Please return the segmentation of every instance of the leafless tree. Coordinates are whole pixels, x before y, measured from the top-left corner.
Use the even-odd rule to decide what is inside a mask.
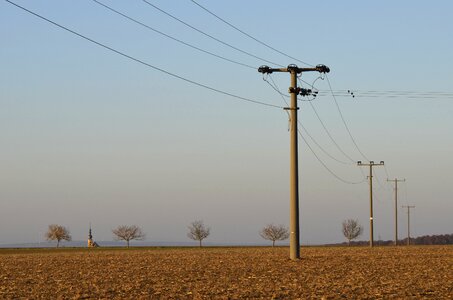
[[[187,235],[190,239],[194,240],[199,241],[199,247],[202,247],[202,240],[208,237],[210,233],[210,228],[205,226],[203,222],[203,221],[198,220],[191,223],[188,227],[189,231]]]
[[[48,230],[45,235],[46,240],[51,241],[57,240],[57,247],[58,249],[61,240],[71,241],[72,238],[69,231],[66,227],[55,224],[52,224],[48,226]]]
[[[276,246],[275,245],[275,242],[279,240],[283,240],[288,239],[289,235],[289,233],[287,227],[280,225],[268,224],[261,230],[260,235],[264,239],[272,241],[272,247]]]
[[[131,240],[142,240],[145,238],[145,234],[143,233],[141,228],[135,225],[127,226],[129,225],[121,225],[114,229],[112,231],[116,240],[122,240],[126,241],[128,249]]]
[[[363,231],[363,227],[359,224],[358,220],[353,219],[343,220],[342,227],[343,234],[348,240],[348,245],[350,245],[351,240],[355,239],[356,238],[361,235]]]

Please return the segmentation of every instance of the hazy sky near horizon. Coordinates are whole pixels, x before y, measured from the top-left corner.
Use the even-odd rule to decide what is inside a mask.
[[[100,47],[21,10],[5,1],[0,1],[0,167],[0,244],[42,241],[48,225],[54,223],[68,226],[75,240],[86,240],[89,221],[93,226],[95,240],[112,240],[111,229],[122,224],[138,224],[146,232],[148,241],[186,241],[187,225],[194,220],[202,220],[213,229],[208,242],[249,243],[263,242],[258,233],[266,223],[289,224],[289,138],[287,113],[281,109],[243,101],[180,80]],[[401,205],[416,205],[411,215],[411,232],[415,235],[453,233],[452,169],[453,165],[453,26],[451,1],[237,1],[198,1],[202,5],[263,42],[311,65],[324,64],[330,67],[329,79],[350,132],[365,157],[355,147],[343,123],[333,97],[324,91],[311,103],[300,101],[300,121],[315,140],[332,156],[349,164],[340,163],[330,158],[302,131],[312,149],[328,168],[343,180],[363,183],[347,184],[332,176],[316,158],[301,138],[299,144],[301,241],[306,244],[342,242],[341,221],[356,217],[364,226],[363,239],[368,239],[369,195],[365,177],[368,169],[360,168],[341,153],[328,136],[313,110],[313,105],[334,140],[353,161],[385,161],[386,167],[376,167],[374,184],[375,238],[393,239],[393,189],[387,178],[406,178],[399,186],[399,236],[406,236],[406,215]],[[90,0],[74,1],[32,1],[18,0],[14,2],[81,34],[156,67],[219,90],[279,106],[286,104],[256,70],[219,59],[185,46],[125,19]],[[100,1],[147,25],[207,51],[257,68],[261,65],[275,65],[240,53],[192,30],[141,1]],[[205,12],[189,0],[165,1],[148,1],[205,32],[252,54],[284,66],[290,64],[305,65],[273,51],[239,33]],[[289,74],[278,73],[271,76],[282,92],[287,93]],[[326,78],[316,81],[314,87],[322,91],[330,90]],[[305,72],[301,78],[310,83],[319,75]],[[356,92],[356,98],[343,96],[348,89]],[[365,91],[383,92],[365,98]],[[405,91],[400,97],[389,91]]]

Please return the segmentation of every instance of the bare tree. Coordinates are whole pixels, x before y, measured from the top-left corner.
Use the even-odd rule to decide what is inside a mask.
[[[72,238],[69,231],[66,227],[55,224],[52,224],[48,226],[48,230],[45,235],[46,240],[51,241],[57,240],[57,247],[58,249],[61,240],[71,241]]]
[[[265,239],[272,241],[272,247],[276,246],[275,245],[275,242],[279,240],[283,240],[288,239],[289,235],[288,228],[282,225],[267,224],[262,230],[261,229],[260,236]]]
[[[199,247],[202,247],[202,240],[208,237],[210,233],[210,228],[205,226],[203,222],[203,221],[198,220],[200,221],[195,221],[191,223],[188,227],[189,231],[187,235],[190,239],[194,240],[199,241]]]
[[[363,227],[359,224],[358,220],[353,219],[343,220],[342,227],[343,234],[348,240],[348,245],[350,245],[351,240],[355,239],[356,238],[361,235],[363,231]]]
[[[121,225],[117,227],[118,228],[112,230],[116,240],[122,240],[126,241],[128,249],[131,240],[142,240],[145,238],[145,234],[143,233],[141,228],[135,225],[127,226],[129,225]]]

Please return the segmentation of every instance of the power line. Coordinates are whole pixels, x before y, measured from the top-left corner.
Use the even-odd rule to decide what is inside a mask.
[[[360,149],[357,144],[348,126],[342,113],[338,103],[334,94],[332,90],[331,84],[329,79],[327,75],[326,76],[327,82],[330,90],[332,93],[332,95],[338,111],[345,127],[353,143],[358,151],[363,157],[364,158],[369,161],[367,158]]]
[[[314,138],[303,125],[301,121],[299,120],[298,119],[298,123],[311,140],[313,141],[323,153],[332,159],[340,163],[349,165],[350,163],[342,161],[343,160],[338,159],[325,150]],[[288,102],[286,101],[285,97],[289,97],[290,96],[283,94],[269,73],[268,76],[271,79],[272,83],[268,82],[266,78],[264,76],[263,79],[266,82],[279,94],[286,105],[289,106]],[[288,117],[290,117],[288,112],[287,111]]]
[[[314,65],[312,65],[296,58],[285,53],[258,39],[229,22],[219,16],[208,9],[197,2],[193,0],[189,0],[193,3],[205,11],[221,21],[234,29],[239,32],[253,40],[266,47],[272,50],[289,58],[309,66],[314,67]]]
[[[384,170],[388,179],[390,178],[388,170],[385,164],[384,166]]]
[[[344,152],[344,151],[338,144],[332,136],[324,123],[320,117],[312,102],[309,102],[314,112],[325,131],[328,136],[336,147],[344,156],[350,160],[350,163],[344,162],[342,163],[347,164],[355,164],[355,161],[348,155]]]
[[[381,180],[380,180],[378,175],[377,174],[376,172],[375,174],[376,180],[380,188],[386,190],[384,189],[388,189],[381,183]]]
[[[332,175],[336,178],[344,183],[349,184],[358,184],[363,183],[366,179],[363,180],[359,182],[354,182],[347,180],[344,179],[339,176],[328,167],[327,166],[319,157],[307,141],[302,134],[300,130],[298,130],[299,135],[311,151],[320,164]],[[344,163],[328,153],[309,133],[302,123],[298,120],[298,123],[305,132],[310,138],[321,150],[323,152],[329,157],[334,160],[341,163]],[[273,85],[266,80],[265,81],[279,94],[286,105],[289,106],[288,103],[284,97],[284,95],[280,90],[273,79],[271,75],[269,73],[269,78],[270,78],[273,84]],[[291,117],[290,116],[288,112],[287,111],[289,119]]]
[[[115,49],[92,39],[55,22],[32,11],[9,0],[4,0],[7,2],[23,10],[24,11],[37,17],[62,29],[88,41],[106,49],[136,62],[173,77],[206,89],[228,96],[241,100],[265,106],[283,109],[283,107],[255,100],[240,96],[197,82],[155,66],[136,58]]]
[[[449,92],[428,92],[406,91],[372,91],[350,90],[335,90],[331,91],[319,90],[319,95],[325,95],[333,93],[336,97],[350,97],[355,99],[358,98],[394,98],[417,99],[453,99],[453,93]]]
[[[285,96],[287,98],[291,97],[290,96],[283,93],[278,87],[270,74],[263,74],[263,80],[268,83],[270,87],[280,95],[287,106],[288,106],[288,102],[285,100]],[[272,83],[272,84],[267,81],[266,76],[267,76],[271,79]]]
[[[421,94],[426,95],[435,94],[446,95],[450,96],[453,95],[453,92],[435,91],[411,91],[405,90],[407,91],[401,90],[332,90],[336,93],[341,93],[354,94],[358,92],[360,93],[373,94],[371,93],[379,94],[383,94],[381,93],[388,94]],[[322,91],[321,89],[321,92],[331,92],[329,91]]]
[[[143,2],[159,11],[164,14],[175,20],[188,27],[198,32],[203,35],[212,39],[228,47],[240,52],[244,54],[262,61],[282,67],[284,67],[281,65],[270,61],[255,55],[247,51],[241,49],[221,40],[197,28],[182,20],[167,12],[155,5],[146,0],[142,0]]]
[[[179,39],[172,36],[154,28],[129,16],[103,3],[97,0],[92,0],[92,1],[117,14],[131,21],[152,31],[165,37],[184,45],[196,50],[215,57],[232,63],[256,70],[256,67],[243,63],[233,60],[198,47]]]
[[[313,103],[310,100],[310,105],[312,108],[317,118],[321,124],[326,133],[330,139],[336,147],[350,162],[341,162],[344,164],[355,164],[355,160],[352,159],[339,145],[335,140],[333,137],[325,124],[318,113]],[[310,84],[300,78],[298,78],[299,82],[303,82],[310,86],[313,90],[314,88],[314,84],[317,80],[321,78],[322,80],[322,77],[318,77],[312,84]],[[363,176],[365,176],[364,173]]]
[[[344,183],[349,184],[358,184],[363,183],[366,179],[365,177],[362,181],[354,182],[347,180],[346,180],[342,178],[336,174],[323,162],[312,148],[305,138],[303,136],[299,130],[299,134],[302,139],[315,157],[322,166],[333,176]]]

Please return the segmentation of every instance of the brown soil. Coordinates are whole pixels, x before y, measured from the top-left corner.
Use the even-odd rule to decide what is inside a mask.
[[[290,261],[288,248],[214,248],[122,249],[32,250],[0,250],[0,299],[228,299],[439,299],[453,299],[453,246],[413,246],[409,247],[379,247],[371,249],[364,247],[316,247],[302,248],[300,261]]]

